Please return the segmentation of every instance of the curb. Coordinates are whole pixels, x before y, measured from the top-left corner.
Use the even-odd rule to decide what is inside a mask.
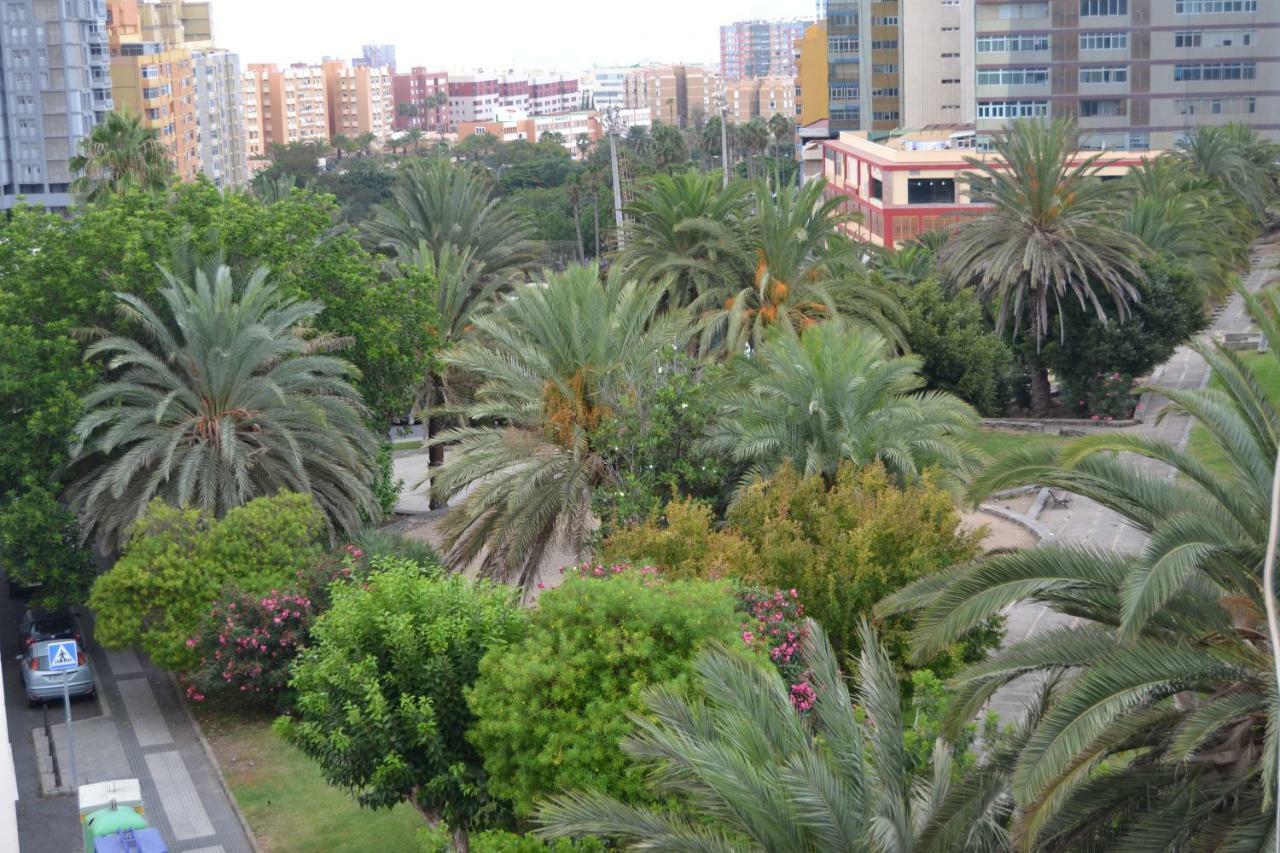
[[[227,782],[221,767],[214,754],[211,746],[204,735],[202,727],[191,711],[184,694],[173,672],[164,671],[174,689],[184,713],[191,724],[200,745],[214,770],[219,783],[254,853],[264,853]]]
[[[992,504],[980,504],[979,509],[1019,525],[1035,535],[1040,542],[1053,541],[1056,535],[1045,525],[1020,513]]]

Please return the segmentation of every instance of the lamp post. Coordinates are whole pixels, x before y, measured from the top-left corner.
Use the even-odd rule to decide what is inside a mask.
[[[620,175],[617,151],[616,138],[620,130],[620,120],[619,109],[615,106],[611,106],[605,112],[605,120],[606,132],[608,137],[611,162],[611,172],[614,202],[614,209],[618,251],[622,251],[625,243]]]

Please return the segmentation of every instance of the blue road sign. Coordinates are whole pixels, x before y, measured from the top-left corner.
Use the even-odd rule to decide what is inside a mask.
[[[48,648],[49,670],[55,672],[75,669],[78,665],[77,643],[73,640],[64,640],[50,643]]]

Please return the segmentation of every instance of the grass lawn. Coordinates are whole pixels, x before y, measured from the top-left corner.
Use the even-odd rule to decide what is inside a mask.
[[[973,437],[973,443],[990,457],[999,458],[1013,449],[1040,446],[1062,447],[1070,439],[1051,433],[994,429],[979,429]]]
[[[1216,473],[1225,476],[1231,476],[1232,468],[1214,444],[1210,432],[1202,426],[1196,425],[1192,429],[1188,442],[1188,450],[1204,464]],[[1252,352],[1241,353],[1242,360],[1253,370],[1256,377],[1273,401],[1280,403],[1280,365],[1271,354]]]
[[[421,816],[406,804],[378,813],[360,808],[345,792],[326,785],[315,763],[274,734],[269,717],[231,717],[197,708],[206,735],[236,799],[265,853],[364,853],[368,851],[411,853],[419,849],[417,834],[427,826]]]

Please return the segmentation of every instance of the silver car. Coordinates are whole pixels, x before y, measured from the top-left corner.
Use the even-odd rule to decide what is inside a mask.
[[[78,650],[78,664],[76,668],[55,672],[49,670],[49,654],[51,645],[60,641],[53,640],[35,642],[27,648],[22,658],[22,672],[29,703],[33,704],[62,698],[65,684],[71,696],[92,696],[96,690],[92,668],[82,648]]]

